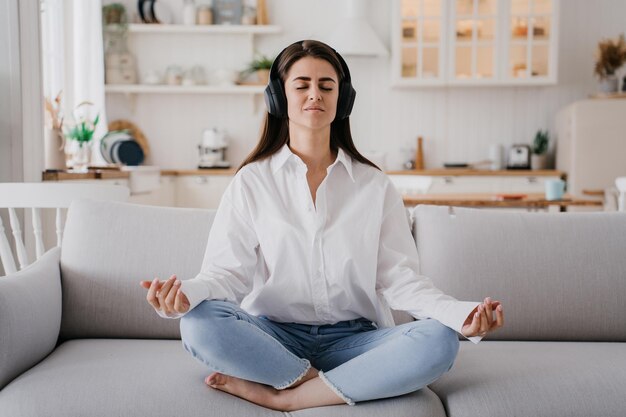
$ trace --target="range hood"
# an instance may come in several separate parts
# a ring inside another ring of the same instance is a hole
[[[330,38],[330,45],[335,49],[343,56],[364,56],[368,57],[381,56],[388,56],[388,50],[371,27],[367,19],[367,9],[369,4],[369,0],[342,0],[345,8],[344,17],[339,21],[339,26],[332,34]]]

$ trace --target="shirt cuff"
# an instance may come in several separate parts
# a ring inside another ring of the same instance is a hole
[[[191,279],[181,281],[181,290],[187,297],[189,301],[190,305],[189,311],[190,311],[203,301],[209,298],[210,292],[206,283],[201,278],[196,277]]]
[[[460,321],[460,328],[456,331],[462,335],[461,330],[465,322],[469,316],[476,307],[482,303],[478,302],[475,303],[471,302],[463,302],[464,306],[466,305],[466,311],[463,312],[464,316]],[[468,337],[462,336],[471,341],[472,343],[477,344],[482,340],[483,336],[476,336]]]
[[[156,310],[155,308],[156,313],[161,317],[167,319],[177,319],[181,317],[187,313],[172,313],[171,315],[167,315],[161,310]]]
[[[470,340],[472,343],[477,344],[482,340],[483,336],[475,336],[471,337],[466,337],[466,339]]]
[[[477,306],[481,304],[480,302],[453,301],[446,309],[445,315],[441,319],[437,318],[443,324],[451,328],[473,343],[478,344],[483,337],[481,336],[477,336],[467,337],[462,334],[462,328],[466,320]]]
[[[208,294],[209,292],[206,284],[197,278],[186,280],[181,280],[181,290],[189,301],[190,305],[188,312],[190,311],[203,301],[208,298]],[[160,317],[168,319],[177,319],[185,315],[187,313],[174,313],[167,315],[161,310],[155,310]]]

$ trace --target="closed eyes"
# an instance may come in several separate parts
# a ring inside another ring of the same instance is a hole
[[[328,91],[332,91],[332,88],[320,87],[321,90]],[[304,90],[309,88],[307,87],[298,87],[295,89],[300,90]]]

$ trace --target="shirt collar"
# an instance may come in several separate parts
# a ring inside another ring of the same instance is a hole
[[[344,152],[342,148],[338,148],[338,152],[336,161],[342,162],[344,166],[350,177],[353,183],[355,180],[353,176],[352,165],[352,161],[351,157]]]
[[[271,164],[272,172],[275,173],[284,166],[287,161],[295,156],[288,146],[288,144],[284,144],[282,148],[276,153],[272,157]],[[350,157],[339,147],[336,160],[331,166],[335,165],[337,162],[341,162],[344,166],[350,177],[353,182],[356,182],[353,176],[352,167],[352,161]]]
[[[272,172],[275,173],[285,164],[290,157],[294,156],[287,144],[284,144],[279,151],[272,155],[271,163]]]

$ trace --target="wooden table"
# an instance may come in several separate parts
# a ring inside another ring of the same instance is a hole
[[[568,207],[573,206],[602,207],[604,202],[597,200],[573,198],[569,195],[564,195],[563,199],[557,200],[546,200],[544,194],[540,193],[528,193],[525,198],[519,199],[511,199],[499,200],[494,193],[461,193],[457,194],[423,194],[403,195],[403,199],[405,206],[414,206],[419,204],[464,207],[486,207],[512,208],[545,209],[551,206],[558,206],[561,212],[566,211]]]

